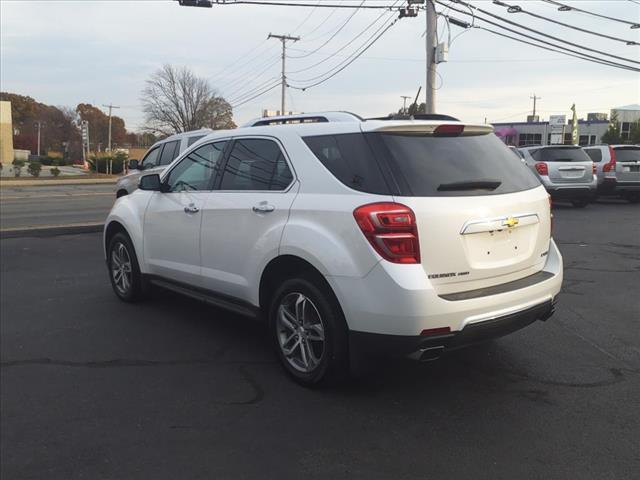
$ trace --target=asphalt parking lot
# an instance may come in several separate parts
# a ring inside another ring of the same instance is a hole
[[[556,315],[505,338],[456,353],[426,365],[396,361],[378,365],[348,385],[321,390],[302,389],[286,377],[269,350],[262,325],[171,294],[157,293],[151,301],[134,306],[120,303],[111,291],[101,254],[99,234],[34,238],[14,238],[1,240],[1,387],[0,472],[2,479],[126,479],[329,478],[402,479],[452,478],[637,479],[640,461],[640,206],[609,200],[581,209],[557,205],[555,235],[565,260],[565,283]]]

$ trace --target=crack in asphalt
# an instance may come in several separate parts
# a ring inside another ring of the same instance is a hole
[[[203,365],[234,365],[273,364],[275,361],[258,360],[254,361],[227,361],[221,362],[215,358],[205,359],[165,360],[118,359],[105,360],[101,361],[84,361],[58,360],[44,357],[46,358],[27,359],[21,360],[9,360],[0,362],[0,368],[5,368],[34,365],[47,365],[73,367],[98,368],[148,367],[164,366]]]

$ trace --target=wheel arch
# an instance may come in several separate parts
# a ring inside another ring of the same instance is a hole
[[[330,283],[320,269],[308,261],[298,256],[289,254],[284,254],[273,258],[265,267],[260,278],[258,296],[259,307],[264,313],[268,309],[270,300],[273,294],[279,285],[279,281],[298,275],[310,276],[315,280],[321,283],[334,298],[339,306],[340,303],[336,294]]]

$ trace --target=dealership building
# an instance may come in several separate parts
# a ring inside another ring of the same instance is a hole
[[[521,147],[531,145],[545,145],[561,143],[572,144],[571,134],[572,132],[571,119],[564,115],[554,115],[547,121],[539,121],[538,116],[529,116],[526,122],[494,123],[495,132],[506,144]],[[586,119],[578,119],[578,131],[579,145],[589,145],[601,143],[601,137],[608,130],[609,122],[605,113],[589,113]],[[640,105],[635,104],[611,109],[611,118],[616,117],[620,125],[622,138],[628,138],[632,123],[640,121]]]

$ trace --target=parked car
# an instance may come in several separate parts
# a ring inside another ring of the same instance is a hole
[[[187,132],[173,135],[157,142],[148,150],[141,161],[135,160],[130,160],[129,165],[130,172],[126,175],[118,179],[116,186],[116,197],[118,198],[131,193],[137,189],[139,180],[143,171],[146,173],[152,172],[159,173],[163,171],[177,156],[199,140],[203,138],[213,131],[210,129],[202,129],[200,130]]]
[[[504,335],[552,315],[563,277],[562,257],[551,237],[550,197],[533,173],[492,133],[492,126],[438,120],[363,120],[352,114],[337,112],[295,117],[314,121],[216,131],[182,154],[163,172],[142,175],[140,189],[116,202],[104,225],[104,252],[114,293],[125,302],[139,301],[151,287],[163,287],[243,314],[265,319],[278,357],[284,368],[298,382],[309,385],[347,373],[350,358],[368,357],[365,353],[401,354],[420,360],[433,360],[448,350]]]
[[[617,195],[633,203],[640,203],[640,145],[597,145],[583,148],[596,166],[598,186],[598,193],[604,195]]]
[[[584,208],[596,195],[596,188],[597,184],[594,164],[587,154],[579,146],[569,145],[548,145],[546,146],[535,146],[519,148],[526,163],[537,176],[550,194],[554,198],[570,201],[576,207]]]

